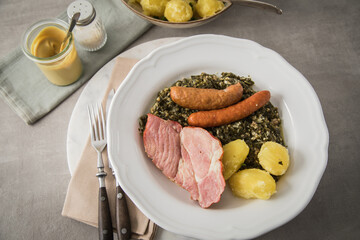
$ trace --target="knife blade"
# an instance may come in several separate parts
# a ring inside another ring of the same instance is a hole
[[[106,122],[108,122],[109,113],[109,109],[113,98],[115,93],[115,92],[114,88],[113,90],[112,88],[108,94],[106,104],[106,119],[107,117],[106,121],[107,120]]]
[[[116,226],[118,239],[123,240],[129,240],[131,236],[131,229],[130,218],[128,209],[126,201],[125,194],[118,181],[117,181],[114,169],[113,169],[111,160],[108,155],[108,159],[109,167],[112,171],[113,176],[114,175],[116,183],[116,198],[115,200],[116,204],[115,208],[116,220]],[[111,102],[115,93],[114,89],[113,89],[109,92],[107,100],[106,107],[107,117],[109,114],[109,108],[111,104]]]

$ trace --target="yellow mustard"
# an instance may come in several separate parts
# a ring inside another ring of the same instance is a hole
[[[77,80],[82,73],[82,65],[75,48],[74,42],[72,38],[68,41],[68,45],[60,51],[61,44],[66,35],[65,31],[54,26],[48,26],[43,28],[34,39],[31,45],[31,54],[39,59],[35,62],[49,81],[56,85],[62,86],[71,84]]]

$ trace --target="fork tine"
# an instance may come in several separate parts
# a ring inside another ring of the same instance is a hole
[[[101,119],[99,115],[100,113],[100,108],[98,103],[96,103],[97,115],[96,115],[98,122],[97,120],[99,135],[99,140],[103,139],[102,132]]]
[[[92,132],[92,139],[96,141],[99,140],[98,133],[96,110],[93,105],[89,105],[90,107],[90,111],[91,115],[90,113]]]
[[[103,136],[101,123],[100,112],[100,108],[98,103],[96,103],[96,108],[97,112],[96,110],[97,127],[98,134],[97,137],[98,135],[98,140],[104,139],[103,138]]]
[[[92,107],[93,111],[93,117],[94,125],[93,123],[94,128],[95,140],[97,141],[99,140],[99,136],[98,121],[99,121],[98,114],[99,112],[97,108],[94,108],[94,106]]]

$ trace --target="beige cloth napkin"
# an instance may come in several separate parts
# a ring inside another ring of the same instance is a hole
[[[95,150],[91,145],[89,138],[74,172],[69,184],[67,193],[62,213],[62,215],[85,223],[97,227],[98,225],[98,191],[99,185],[98,180],[95,176],[97,172],[96,164],[97,158],[97,154]],[[155,234],[157,226],[144,215],[132,202],[128,197],[127,202],[131,220],[132,238],[145,240],[152,239]],[[103,106],[105,106],[108,93],[112,89],[117,89],[122,81],[126,76],[133,66],[138,60],[118,57],[115,62],[112,74],[103,101]],[[105,179],[111,212],[113,227],[116,228],[115,207],[115,180],[108,166],[108,161],[106,148],[103,153],[103,158],[107,175]]]

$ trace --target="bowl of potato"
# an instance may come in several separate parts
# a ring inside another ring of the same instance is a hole
[[[224,13],[228,9],[234,4],[229,0],[121,0],[125,6],[129,8],[133,12],[142,18],[154,24],[162,27],[177,28],[190,28],[199,26],[208,23]],[[283,11],[274,5],[258,1],[250,0],[232,0],[239,4],[246,6],[260,8],[273,11],[281,15]]]
[[[129,9],[142,18],[158,26],[174,28],[188,28],[200,26],[211,21],[226,11],[232,4],[231,2],[225,2],[218,0],[121,0]]]

